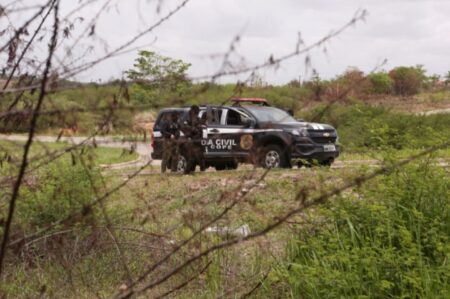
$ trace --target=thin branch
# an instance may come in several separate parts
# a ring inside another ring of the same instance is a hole
[[[47,18],[52,10],[56,0],[53,0],[47,12],[39,24],[37,28],[34,32],[32,36],[26,45],[11,71],[9,76],[6,81],[2,89],[3,90],[5,90],[8,86],[21,62],[29,48],[40,31]]]
[[[41,9],[29,19],[18,29],[14,35],[5,45],[0,48],[0,52],[2,52],[16,39],[20,36],[23,32],[37,17],[43,13],[46,8],[50,5],[50,3],[54,1],[55,0],[49,0],[47,3],[42,6],[41,5]]]
[[[14,214],[16,202],[19,195],[20,188],[28,163],[28,157],[29,151],[33,142],[33,139],[39,114],[38,113],[44,100],[46,93],[46,87],[51,67],[51,63],[55,47],[57,43],[57,39],[59,27],[58,10],[59,12],[59,0],[58,0],[54,9],[54,19],[53,32],[49,48],[49,52],[46,65],[41,83],[40,91],[37,102],[30,124],[30,128],[27,141],[24,147],[22,162],[16,181],[14,184],[13,190],[9,206],[9,209],[4,231],[1,247],[0,256],[0,277],[2,273],[3,260],[6,254],[6,246],[8,242],[9,234],[12,221]]]
[[[155,299],[159,299],[164,298],[173,293],[178,291],[183,288],[187,285],[192,281],[205,272],[211,264],[213,262],[210,260],[197,274],[191,277],[182,283],[178,285],[174,288],[166,292],[161,295],[156,297]]]

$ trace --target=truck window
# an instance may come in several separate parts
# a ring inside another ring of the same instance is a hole
[[[164,111],[166,112],[162,112],[159,117],[158,117],[153,130],[160,130],[161,124],[164,119],[171,119],[171,115],[173,114],[177,114],[178,116],[178,120],[180,121],[182,116],[182,112],[180,111]]]
[[[222,118],[222,109],[214,108],[211,111],[211,124],[216,125],[220,125],[220,121]]]
[[[238,126],[244,126],[246,118],[247,119],[248,119],[248,115],[247,117],[244,113],[240,113],[234,110],[230,109],[229,111],[228,109],[227,117],[226,121],[227,125]]]

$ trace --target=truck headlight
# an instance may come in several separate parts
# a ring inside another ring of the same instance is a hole
[[[302,128],[300,129],[295,129],[291,131],[292,134],[296,136],[307,137],[308,135],[307,129],[306,128]]]

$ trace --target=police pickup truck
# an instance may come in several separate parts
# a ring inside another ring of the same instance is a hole
[[[201,143],[204,148],[204,155],[207,167],[214,167],[218,170],[236,169],[239,163],[250,163],[267,168],[288,168],[294,165],[331,165],[339,155],[338,135],[335,129],[330,125],[306,122],[302,120],[297,120],[285,111],[268,105],[266,99],[240,98],[232,100],[234,104],[221,106],[210,105],[200,106],[199,118],[206,119],[206,126],[203,130]],[[177,113],[180,120],[186,117],[189,108],[167,108],[160,111],[153,128],[152,143],[153,150],[151,155],[154,160],[162,159],[163,142],[160,130],[161,120],[168,114]],[[189,144],[182,135],[180,138],[178,172],[189,172],[194,170],[187,170],[187,156]]]

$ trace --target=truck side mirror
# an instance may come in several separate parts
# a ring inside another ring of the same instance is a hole
[[[255,122],[254,120],[250,118],[246,118],[244,122],[244,127],[246,128],[250,128],[254,126]]]

